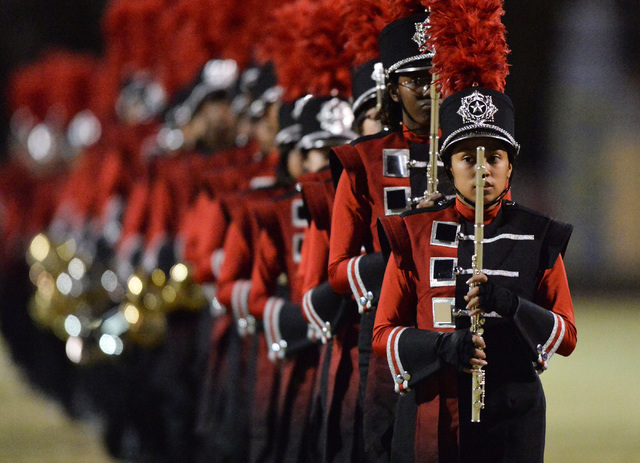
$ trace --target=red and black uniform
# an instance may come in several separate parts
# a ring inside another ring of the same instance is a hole
[[[233,313],[236,324],[242,336],[255,333],[255,320],[249,312],[249,294],[255,251],[260,232],[260,226],[257,216],[262,208],[268,208],[271,203],[270,198],[282,193],[282,188],[267,188],[256,190],[248,190],[235,194],[226,195],[218,200],[222,210],[229,221],[222,248],[216,255],[212,255],[212,265],[219,274],[217,278],[218,287],[217,292],[217,299],[225,307]]]
[[[245,398],[240,385],[243,379],[246,357],[242,351],[247,347],[239,338],[233,314],[224,311],[232,305],[221,305],[217,288],[224,258],[223,248],[229,229],[229,225],[243,201],[261,194],[247,190],[255,181],[256,176],[261,175],[260,183],[273,183],[275,177],[276,153],[264,156],[255,153],[256,145],[251,143],[246,146],[225,151],[209,157],[193,156],[186,158],[186,165],[195,178],[191,182],[190,196],[196,196],[185,214],[180,215],[179,221],[186,220],[180,228],[178,254],[182,254],[194,272],[194,280],[200,283],[211,305],[211,313],[200,322],[202,331],[206,330],[207,343],[202,343],[202,352],[198,352],[197,358],[205,357],[204,378],[205,385],[199,405],[196,433],[201,437],[202,445],[197,451],[202,458],[214,456],[243,461],[243,454],[238,443],[245,440],[236,437],[248,433]],[[234,252],[230,251],[229,268],[233,267]],[[178,188],[180,182],[169,182]],[[236,278],[227,273],[225,278]],[[250,266],[246,279],[250,275]]]
[[[279,363],[281,377],[278,385],[277,422],[274,455],[275,461],[304,461],[303,455],[308,449],[308,434],[302,431],[306,427],[319,358],[319,349],[307,337],[308,327],[302,312],[302,280],[298,275],[303,240],[308,227],[301,194],[295,190],[274,200],[270,207],[260,211],[261,230],[254,260],[249,298],[249,308],[251,315],[262,322],[270,359]],[[257,387],[263,387],[258,377]]]
[[[471,404],[470,375],[458,372],[440,356],[447,330],[469,330],[469,316],[452,316],[453,308],[465,308],[464,296],[469,291],[466,282],[472,273],[474,211],[458,201],[449,200],[436,207],[381,219],[391,250],[376,319],[373,340],[374,351],[387,360],[397,392],[404,392],[415,387],[418,406],[416,426],[416,461],[543,461],[545,411],[544,396],[536,368],[544,368],[554,352],[569,356],[577,342],[572,304],[562,258],[572,227],[508,201],[485,213],[484,258],[483,271],[493,283],[511,291],[518,296],[518,305],[513,317],[501,317],[487,308],[483,336],[487,346],[486,397],[480,423],[470,423]]]
[[[195,162],[191,160],[189,170],[197,175],[195,197],[192,201],[186,219],[187,223],[182,224],[179,240],[185,259],[192,265],[195,280],[202,283],[215,283],[219,275],[224,255],[222,247],[233,210],[241,201],[237,198],[252,196],[264,185],[273,185],[278,156],[274,151],[265,157],[255,152],[255,144],[251,143],[246,146],[213,156],[211,163]],[[227,161],[223,168],[220,168],[212,161],[222,155]],[[253,153],[250,157],[249,152]]]
[[[331,172],[328,168],[315,174],[307,175],[299,183],[305,207],[310,220],[309,227],[305,235],[302,252],[302,263],[299,270],[299,275],[303,282],[303,313],[313,332],[313,337],[324,342],[330,340],[342,317],[343,308],[339,306],[340,302],[344,297],[332,289],[328,282],[329,240],[331,221],[331,216],[335,194],[335,188],[331,179]]]
[[[361,423],[361,412],[358,408],[358,394],[359,376],[357,372],[358,353],[357,346],[359,317],[356,306],[349,297],[335,292],[328,282],[329,237],[335,190],[329,169],[318,172],[313,178],[306,177],[300,183],[305,204],[309,214],[310,225],[305,237],[301,267],[304,294],[302,303],[303,313],[310,327],[309,336],[323,342],[320,363],[320,370],[317,376],[311,420],[315,425],[318,455],[313,461],[349,461],[359,458]]]
[[[147,219],[148,206],[151,201],[151,179],[147,176],[143,176],[135,181],[131,187],[131,191],[124,210],[122,220],[122,230],[121,237],[116,246],[115,262],[116,272],[122,281],[126,282],[129,276],[133,273],[134,269],[140,262],[143,246],[143,233]]]
[[[177,251],[179,259],[189,263],[193,273],[194,280],[199,283],[215,281],[218,275],[214,270],[212,254],[222,247],[227,226],[227,218],[219,202],[211,197],[210,193],[204,190],[198,191],[190,206],[182,218],[177,238]],[[219,270],[219,263],[214,267]]]
[[[216,299],[227,312],[215,319],[210,336],[211,348],[203,402],[199,421],[200,431],[206,439],[204,452],[217,458],[223,456],[231,461],[256,461],[273,442],[269,433],[273,427],[269,419],[269,397],[277,369],[276,365],[267,359],[267,346],[262,332],[256,329],[255,319],[250,315],[248,301],[255,249],[259,233],[258,220],[254,217],[262,207],[269,203],[269,198],[283,192],[278,187],[221,194],[212,200],[225,224],[225,231],[222,246],[207,257],[200,258],[203,269],[209,260],[216,287]],[[255,377],[261,378],[261,387],[255,388]],[[258,358],[264,358],[263,362],[256,363]]]
[[[382,380],[388,373],[386,363],[371,354],[371,336],[375,314],[375,306],[379,297],[385,265],[378,238],[377,219],[388,214],[397,214],[409,208],[411,199],[423,195],[426,188],[426,171],[428,146],[425,140],[409,132],[383,132],[362,138],[334,150],[344,169],[338,182],[332,218],[329,265],[329,281],[334,290],[342,294],[353,294],[363,314],[360,321],[359,342],[360,357],[359,361],[361,396],[364,411],[363,424],[365,451],[369,459],[388,460],[390,456],[397,399],[391,386]],[[406,176],[398,176],[396,172],[388,171],[386,163],[396,160],[404,155]],[[406,161],[415,161],[415,168],[407,168]],[[407,446],[400,443],[396,447],[401,453]]]

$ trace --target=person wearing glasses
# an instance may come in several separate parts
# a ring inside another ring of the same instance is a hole
[[[388,214],[397,214],[416,207],[423,197],[426,189],[431,103],[429,92],[431,58],[434,54],[424,51],[426,13],[406,16],[389,23],[381,30],[378,40],[386,84],[383,100],[381,117],[386,129],[376,134],[362,137],[346,145],[332,149],[343,170],[337,183],[332,217],[328,273],[331,286],[338,293],[354,296],[361,314],[358,339],[360,384],[359,402],[363,412],[362,434],[366,462],[389,461],[393,452],[399,452],[398,456],[412,451],[413,428],[404,429],[396,428],[397,396],[388,380],[388,367],[385,360],[371,355],[371,339],[376,307],[385,266],[378,240],[377,219]],[[414,413],[410,400],[406,400],[408,410],[397,413],[408,414]],[[412,420],[398,420],[398,425],[410,425]]]

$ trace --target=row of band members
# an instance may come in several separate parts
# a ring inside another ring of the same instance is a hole
[[[577,342],[573,310],[562,258],[572,227],[511,202],[510,184],[519,146],[514,137],[514,107],[507,96],[496,90],[473,86],[446,97],[440,108],[440,193],[425,196],[431,115],[430,56],[421,53],[413,38],[417,17],[392,22],[380,35],[381,60],[389,80],[381,93],[372,80],[373,61],[359,69],[365,80],[354,79],[354,105],[335,97],[306,97],[291,105],[281,104],[269,68],[262,69],[262,89],[249,110],[252,142],[234,148],[243,131],[234,130],[226,91],[209,92],[196,103],[180,131],[182,150],[218,148],[213,156],[183,156],[160,162],[134,182],[126,204],[120,204],[121,219],[116,214],[93,226],[115,251],[115,274],[122,279],[138,268],[168,270],[177,261],[188,263],[193,278],[208,292],[208,311],[174,311],[167,317],[163,347],[141,351],[116,367],[92,366],[82,381],[106,413],[107,442],[115,455],[136,460],[151,455],[171,461],[542,461],[544,456],[545,401],[538,375],[553,354],[569,355]],[[485,147],[484,265],[481,274],[473,274],[476,147]],[[480,365],[487,372],[480,423],[471,423],[471,368]],[[469,311],[478,305],[486,314],[483,334],[470,334]],[[69,217],[62,214],[64,226],[54,220],[50,236],[69,234]],[[115,240],[108,237],[109,224],[121,220],[122,230]],[[151,290],[128,301],[149,305]],[[177,195],[187,207],[182,214],[173,209]],[[191,304],[187,297],[175,306]]]

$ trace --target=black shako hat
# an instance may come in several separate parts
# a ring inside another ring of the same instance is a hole
[[[441,157],[447,165],[454,144],[459,141],[474,137],[489,137],[501,140],[506,143],[509,157],[512,162],[518,153],[520,148],[514,137],[515,130],[514,109],[511,99],[504,93],[494,90],[478,87],[471,87],[448,96],[440,105],[441,151]]]
[[[166,116],[169,125],[180,127],[188,123],[200,109],[205,101],[222,100],[227,100],[231,101],[239,75],[237,63],[233,60],[229,59],[212,59],[205,64],[201,72],[192,84],[179,99],[179,103],[169,111]]]
[[[288,147],[294,146],[301,139],[301,125],[296,120],[293,113],[295,105],[283,102],[278,109],[278,121],[280,129],[276,136],[275,141],[276,146],[280,147],[280,149],[284,150]]]
[[[352,84],[352,100],[353,98],[352,109],[355,115],[367,102],[376,99],[377,95],[376,91],[379,84],[375,79],[375,65],[381,61],[377,58],[366,62],[351,71]],[[382,79],[384,80],[384,75],[382,75]]]
[[[299,112],[294,110],[294,115],[302,129],[301,138],[297,145],[301,150],[306,150],[337,146],[347,143],[358,136],[351,129],[354,120],[354,116],[351,107],[347,101],[337,97],[306,97],[297,103]]]
[[[279,101],[283,92],[281,87],[277,86],[277,80],[273,64],[274,63],[270,62],[258,69],[258,73],[255,81],[249,90],[252,101],[250,108],[250,115],[256,119],[262,117],[269,105]]]
[[[396,20],[386,25],[379,34],[378,41],[381,59],[387,74],[399,71],[408,72],[431,68],[431,59],[434,55],[432,51],[426,49],[427,27],[425,23],[427,16],[426,12]]]

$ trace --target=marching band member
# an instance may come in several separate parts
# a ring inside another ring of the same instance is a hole
[[[428,157],[428,140],[431,102],[428,89],[431,80],[429,71],[432,54],[423,50],[427,38],[423,27],[426,17],[422,4],[413,4],[400,12],[401,17],[385,26],[379,35],[379,48],[387,84],[383,97],[382,122],[389,128],[377,134],[357,139],[349,145],[333,150],[344,168],[337,186],[332,221],[329,267],[329,281],[336,292],[343,294],[353,294],[361,312],[359,348],[360,353],[359,366],[364,415],[365,452],[370,461],[390,459],[396,403],[392,389],[382,379],[386,374],[386,364],[371,354],[371,333],[385,265],[378,240],[377,218],[389,214],[397,214],[415,206],[424,195],[426,188],[426,172]],[[397,449],[401,452],[409,447],[398,442]]]
[[[444,4],[431,5],[431,35],[436,54],[433,62],[447,96],[440,109],[442,137],[441,157],[457,191],[455,199],[441,200],[431,207],[381,219],[390,252],[374,329],[373,346],[376,353],[387,360],[397,392],[404,393],[414,388],[418,405],[415,439],[415,461],[468,462],[542,462],[544,454],[545,400],[537,370],[544,370],[553,354],[569,355],[577,344],[573,310],[563,259],[572,227],[505,199],[519,146],[514,137],[514,110],[510,99],[502,91],[506,74],[506,42],[495,33],[501,30],[501,2],[479,6],[469,1],[466,13]],[[485,323],[472,334],[469,319],[482,314]],[[483,371],[472,401],[471,372]],[[474,62],[469,62],[460,51],[475,46]],[[486,159],[476,166],[478,152],[485,152]],[[484,210],[479,224],[476,206]],[[476,169],[484,167],[485,173],[476,174]],[[464,35],[452,32],[462,27]]]

